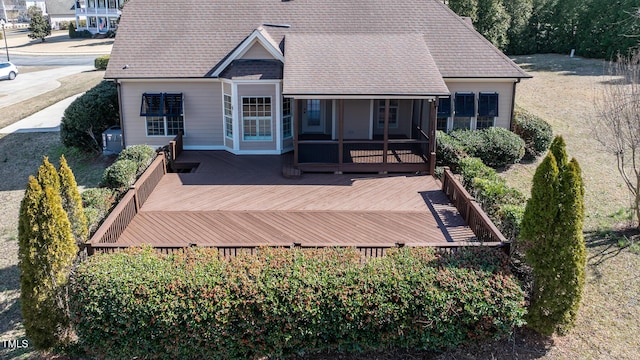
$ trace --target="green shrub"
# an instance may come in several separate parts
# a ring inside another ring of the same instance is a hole
[[[519,162],[524,155],[525,149],[524,141],[517,135],[507,129],[496,127],[491,127],[483,130],[457,130],[450,133],[450,136],[456,139],[463,145],[466,152],[469,156],[478,157],[487,165],[493,167],[501,167]]]
[[[88,235],[88,226],[87,219],[85,214],[81,196],[79,192],[75,177],[63,154],[60,159],[60,166],[58,171],[60,182],[60,195],[62,199],[62,204],[65,211],[71,224],[73,235],[78,245],[86,242]]]
[[[437,131],[436,140],[436,163],[440,166],[449,166],[453,170],[457,170],[460,160],[468,156],[464,148],[463,144],[458,141],[454,138],[442,131]]]
[[[102,82],[79,97],[70,104],[64,112],[61,124],[60,131],[61,142],[66,146],[71,147],[76,147],[86,151],[102,152],[102,132],[108,128],[119,123],[119,110],[117,90],[115,83],[108,81],[102,81]]]
[[[503,235],[509,240],[513,242],[517,241],[520,231],[520,226],[524,212],[524,204],[505,204],[500,206],[499,207],[496,216],[496,225]]]
[[[114,194],[112,189],[107,188],[89,188],[84,191],[81,195],[84,208],[93,208],[98,209],[105,212],[109,210],[112,206],[115,200]]]
[[[71,39],[72,37],[72,39],[77,37],[77,34],[75,26],[73,23],[70,23],[68,29],[68,34]]]
[[[105,70],[107,67],[110,57],[110,55],[104,55],[96,58],[95,57],[94,63],[94,67],[99,70]]]
[[[463,185],[468,191],[472,191],[472,186],[474,178],[479,178],[491,180],[495,180],[499,178],[497,172],[492,168],[484,164],[480,158],[474,157],[469,157],[461,160],[460,162],[459,171],[462,176]]]
[[[525,141],[525,158],[529,159],[533,159],[543,154],[548,149],[553,138],[553,133],[551,125],[541,118],[522,109],[517,109],[514,113],[513,124],[514,132],[520,136]]]
[[[69,21],[60,21],[59,23],[58,21],[58,26],[59,30],[68,30],[71,25],[71,22]]]
[[[94,256],[79,266],[71,290],[71,312],[78,340],[89,356],[119,358],[223,358],[227,359],[280,358],[299,354],[332,351],[356,352],[397,348],[440,350],[479,339],[503,336],[522,323],[524,294],[508,269],[506,256],[492,249],[472,249],[451,254],[436,254],[430,249],[401,249],[389,252],[387,256],[361,263],[359,253],[353,249],[326,249],[308,250],[260,248],[257,256],[241,255],[227,261],[219,258],[216,250],[194,249],[168,256],[157,255],[151,248],[129,250],[124,253]]]
[[[118,156],[118,160],[130,160],[136,163],[137,167],[137,174],[141,174],[151,163],[155,159],[156,151],[149,145],[144,144],[142,145],[136,145],[130,146],[123,150]]]
[[[124,159],[115,161],[113,164],[106,168],[103,174],[101,185],[113,189],[120,191],[125,190],[131,186],[135,182],[138,166],[133,160]]]

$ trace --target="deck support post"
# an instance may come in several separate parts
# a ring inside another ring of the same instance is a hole
[[[383,165],[386,169],[388,151],[389,143],[389,127],[390,105],[390,99],[385,99],[384,125],[384,131],[383,138],[384,136],[383,151]]]
[[[299,163],[299,146],[298,141],[299,137],[298,120],[298,108],[299,102],[297,99],[293,99],[293,110],[294,108],[293,114],[292,129],[294,136],[293,140],[294,144],[293,165],[294,168],[297,168]]]
[[[342,171],[343,163],[344,147],[343,149],[344,141],[344,99],[339,99],[338,102],[338,161],[338,170],[341,174]]]
[[[436,124],[437,120],[436,105],[436,101],[432,99],[429,103],[429,140],[428,144],[429,154],[429,172],[431,175],[435,174],[436,158]]]

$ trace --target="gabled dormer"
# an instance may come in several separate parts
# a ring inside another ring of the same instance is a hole
[[[252,61],[256,60],[277,61],[281,65],[284,61],[284,56],[278,45],[262,26],[256,29],[235,48],[233,52],[215,69],[211,75],[213,77],[219,77],[231,65],[237,61]]]

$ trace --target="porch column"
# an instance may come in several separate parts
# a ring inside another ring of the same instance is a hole
[[[298,99],[294,98],[292,106],[294,110],[292,116],[292,129],[294,137],[293,139],[294,145],[294,154],[293,163],[294,167],[298,167],[299,161],[299,147],[298,140],[299,136],[298,121],[298,113],[299,115],[298,107],[299,103]]]
[[[343,160],[344,148],[343,150],[344,138],[344,99],[339,99],[338,102],[338,147],[339,145],[338,152],[338,169],[337,173],[342,173]]]
[[[430,107],[429,116],[429,142],[428,146],[429,152],[429,171],[431,175],[435,174],[436,158],[436,122],[437,118],[436,107],[436,100],[429,100]]]
[[[383,164],[386,165],[387,163],[388,146],[389,134],[389,126],[390,104],[390,99],[386,99],[385,102],[384,123],[383,144]],[[386,172],[386,168],[385,166],[385,171],[382,172]]]

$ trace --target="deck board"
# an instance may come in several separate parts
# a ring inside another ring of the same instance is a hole
[[[280,156],[235,156],[225,152],[206,152],[184,151],[178,161],[201,163],[194,173],[170,173],[165,175],[117,242],[123,245],[139,245],[143,243],[215,246],[241,245],[245,246],[272,245],[290,246],[296,243],[306,246],[393,246],[398,243],[414,246],[437,242],[468,241],[474,239],[474,235],[440,189],[440,183],[431,176],[406,174],[386,175],[367,175],[304,174],[293,179],[282,177],[281,160]]]

